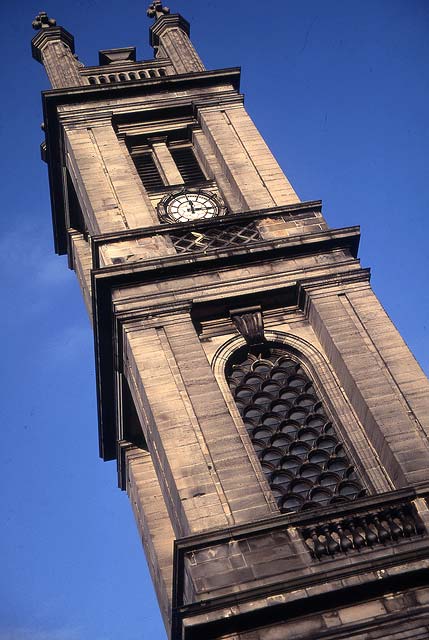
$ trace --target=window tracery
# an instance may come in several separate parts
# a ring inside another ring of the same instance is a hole
[[[265,347],[243,347],[236,352],[226,371],[229,386],[248,433],[280,510],[284,513],[351,501],[364,495],[365,491],[331,420],[315,389],[313,382],[297,357],[291,355],[280,345],[266,343]]]

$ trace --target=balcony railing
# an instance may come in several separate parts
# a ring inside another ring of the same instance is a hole
[[[326,517],[310,526],[303,528],[300,532],[313,558],[321,559],[339,554],[345,554],[355,551],[359,552],[365,547],[373,548],[379,545],[394,545],[402,539],[407,539],[424,534],[426,530],[412,502],[401,502],[382,508],[367,509],[363,513],[351,514],[341,518]]]

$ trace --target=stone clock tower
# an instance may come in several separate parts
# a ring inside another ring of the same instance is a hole
[[[240,71],[236,68],[207,71],[189,39],[189,23],[156,0],[149,9],[154,59],[138,62],[134,47],[99,51],[99,67],[84,67],[75,55],[73,37],[42,12],[34,21],[33,56],[44,65],[53,89],[43,93],[45,141],[41,150],[49,172],[56,252],[68,254],[70,267],[76,272],[94,329],[101,457],[117,461],[119,485],[130,497],[169,637],[175,640],[232,639],[236,640],[429,638],[429,439],[429,383],[371,290],[368,271],[357,262],[359,228],[328,229],[319,201],[301,202],[245,110],[239,89]]]

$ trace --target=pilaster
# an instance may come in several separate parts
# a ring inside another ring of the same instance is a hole
[[[429,443],[418,417],[412,410],[408,399],[401,389],[397,376],[405,376],[412,386],[411,391],[419,388],[418,397],[410,397],[416,409],[422,409],[420,405],[428,385],[417,372],[413,357],[403,342],[398,340],[398,334],[387,315],[375,301],[375,297],[369,287],[356,293],[343,287],[328,291],[316,286],[308,292],[308,307],[309,319],[339,379],[384,467],[396,488],[427,482],[427,471],[429,464]],[[359,307],[368,308],[375,304],[369,317],[360,317]],[[396,369],[391,369],[387,363],[394,357]],[[412,373],[418,375],[415,383]],[[390,343],[388,337],[396,339]]]
[[[212,152],[219,164],[223,173],[235,192],[241,203],[244,210],[252,210],[290,204],[300,202],[298,197],[242,105],[235,105],[221,109],[214,107],[199,107],[198,116],[203,132],[206,136]]]
[[[154,584],[166,629],[171,628],[172,614],[173,552],[174,534],[150,454],[137,448],[132,448],[126,452],[127,476],[127,483],[126,487],[141,538],[152,579]]]
[[[176,536],[182,536],[264,518],[277,512],[262,475],[253,464],[234,423],[187,311],[166,319],[160,318],[149,323],[134,323],[124,328],[124,370],[165,497]]]
[[[400,334],[388,316],[375,294],[370,290],[355,290],[347,294],[347,304],[350,314],[370,345],[372,346],[380,364],[384,369],[397,393],[401,398],[408,414],[418,429],[429,438],[429,381]]]
[[[144,188],[136,173],[135,168],[109,122],[102,122],[90,128],[80,129],[70,128],[66,130],[65,136],[67,152],[66,163],[83,209],[86,224],[90,235],[100,235],[140,227],[149,227],[159,223],[148,197],[142,195]],[[112,245],[101,250],[105,265],[132,259],[167,255],[173,251],[170,245],[161,238],[150,238],[124,243],[119,246]]]
[[[71,260],[71,265],[75,272],[81,289],[87,311],[91,322],[92,322],[92,302],[91,279],[92,260],[91,249],[89,243],[82,234],[76,231],[69,231],[69,237]]]

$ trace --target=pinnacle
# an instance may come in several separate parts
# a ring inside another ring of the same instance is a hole
[[[45,29],[51,27],[56,26],[56,20],[48,17],[47,12],[41,11],[35,18],[32,23],[32,27],[36,30]]]
[[[161,0],[154,0],[149,7],[147,11],[147,15],[151,18],[155,18],[155,21],[161,17],[170,13],[170,9],[168,7],[164,7]]]

